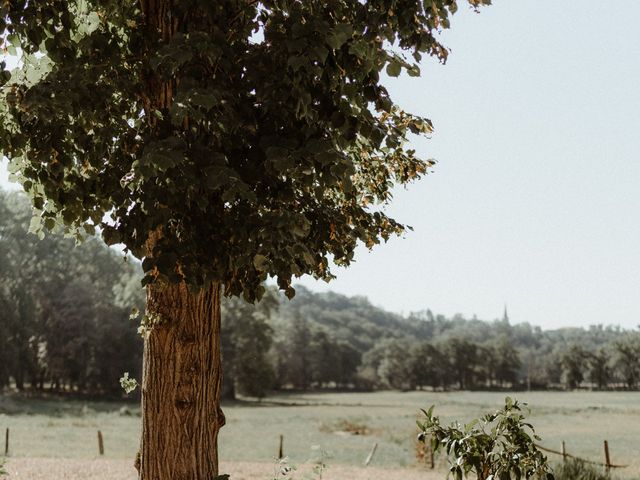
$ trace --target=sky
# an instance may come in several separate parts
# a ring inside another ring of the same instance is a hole
[[[313,290],[367,296],[373,304],[402,314],[427,309],[447,315],[460,314],[490,320],[501,316],[506,303],[512,323],[527,322],[547,328],[611,324],[635,329],[640,323],[640,82],[640,1],[618,0],[605,6],[601,1],[497,0],[478,14],[463,8],[453,17],[451,30],[443,34],[444,43],[453,50],[446,65],[424,60],[421,78],[386,79],[392,97],[405,109],[432,119],[436,130],[430,139],[420,138],[413,142],[418,154],[438,161],[433,173],[404,189],[397,189],[388,214],[415,229],[370,251],[361,247],[349,269],[334,269],[339,278],[328,284],[305,278],[297,282]],[[0,186],[7,186],[5,167],[0,165]]]

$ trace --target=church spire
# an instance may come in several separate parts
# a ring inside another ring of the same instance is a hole
[[[509,323],[509,318],[507,310],[507,305],[505,302],[504,307],[504,311],[503,318],[502,320],[507,323]]]

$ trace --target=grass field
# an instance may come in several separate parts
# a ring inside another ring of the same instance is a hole
[[[464,421],[502,406],[505,394],[490,392],[458,392],[442,393],[420,392],[379,392],[369,393],[282,394],[261,402],[237,402],[224,406],[227,423],[220,435],[220,457],[225,462],[271,462],[277,452],[279,435],[284,435],[284,453],[297,465],[316,459],[324,450],[328,456],[325,461],[329,465],[361,466],[375,441],[378,447],[372,466],[394,468],[415,466],[415,421],[420,409],[435,405],[435,412],[447,421],[457,419]],[[36,457],[90,459],[97,456],[97,429],[104,433],[106,459],[131,459],[137,450],[139,426],[139,413],[135,407],[118,403],[47,400],[29,400],[13,397],[0,397],[0,430],[9,427],[11,431],[10,456],[17,458]],[[632,466],[616,473],[623,478],[640,477],[640,393],[626,392],[525,392],[512,396],[529,404],[532,422],[541,436],[543,445],[558,450],[562,439],[566,442],[568,453],[603,462],[603,439],[609,440],[612,462]]]

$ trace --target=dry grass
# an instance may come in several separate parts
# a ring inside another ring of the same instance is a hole
[[[434,405],[445,424],[455,419],[465,421],[491,411],[503,404],[505,394],[498,392],[377,392],[365,393],[281,394],[260,402],[244,401],[224,405],[228,424],[220,432],[220,458],[235,466],[258,465],[257,476],[251,477],[243,472],[241,478],[273,479],[272,458],[277,454],[279,435],[284,434],[284,452],[295,463],[313,463],[320,449],[327,451],[328,476],[353,469],[357,473],[375,442],[379,446],[370,468],[385,468],[392,472],[416,472],[412,469],[419,462],[416,456],[416,420],[420,409]],[[0,436],[6,427],[11,429],[10,469],[31,458],[57,458],[66,465],[70,457],[79,461],[95,458],[97,451],[97,430],[101,430],[105,440],[105,460],[119,461],[127,476],[130,459],[138,449],[140,420],[136,406],[128,405],[131,415],[122,410],[123,403],[93,402],[49,399],[42,400],[0,395]],[[614,471],[618,478],[640,480],[640,392],[519,392],[511,395],[529,403],[532,410],[530,418],[546,447],[559,450],[561,441],[565,441],[568,453],[596,461],[604,461],[603,440],[608,440],[612,461],[617,464],[630,464],[629,468]],[[100,478],[89,476],[101,465],[88,467],[80,478]],[[436,456],[436,465],[445,470],[447,460]],[[559,456],[550,454],[551,463],[559,461]],[[135,477],[112,476],[113,479]]]
[[[6,467],[9,474],[7,480],[136,480],[136,473],[131,461],[112,459],[103,459],[83,460],[79,459],[23,458],[15,458],[9,460]],[[414,469],[395,469],[363,468],[344,466],[330,466],[323,473],[323,480],[377,480],[383,478],[387,480],[440,480],[445,476],[441,473]],[[273,464],[250,462],[222,462],[220,471],[230,474],[232,480],[271,480],[277,472]],[[303,478],[306,471],[302,469],[295,474],[293,478]]]

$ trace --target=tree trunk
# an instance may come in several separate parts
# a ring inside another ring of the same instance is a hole
[[[236,400],[236,394],[235,383],[233,378],[229,378],[228,373],[228,368],[222,385],[221,397],[225,400]],[[228,365],[226,361],[225,360],[225,365]]]
[[[147,288],[147,309],[154,317],[156,323],[145,336],[142,387],[142,436],[138,462],[140,480],[213,480],[218,474],[217,439],[219,429],[224,425],[224,416],[219,406],[222,376],[220,350],[220,284],[214,284],[194,294],[183,284],[163,286],[154,285]]]
[[[14,374],[14,378],[16,386],[16,387],[19,391],[23,391],[24,389],[24,374],[22,366],[19,364],[16,369]],[[20,362],[20,359],[17,361]]]

